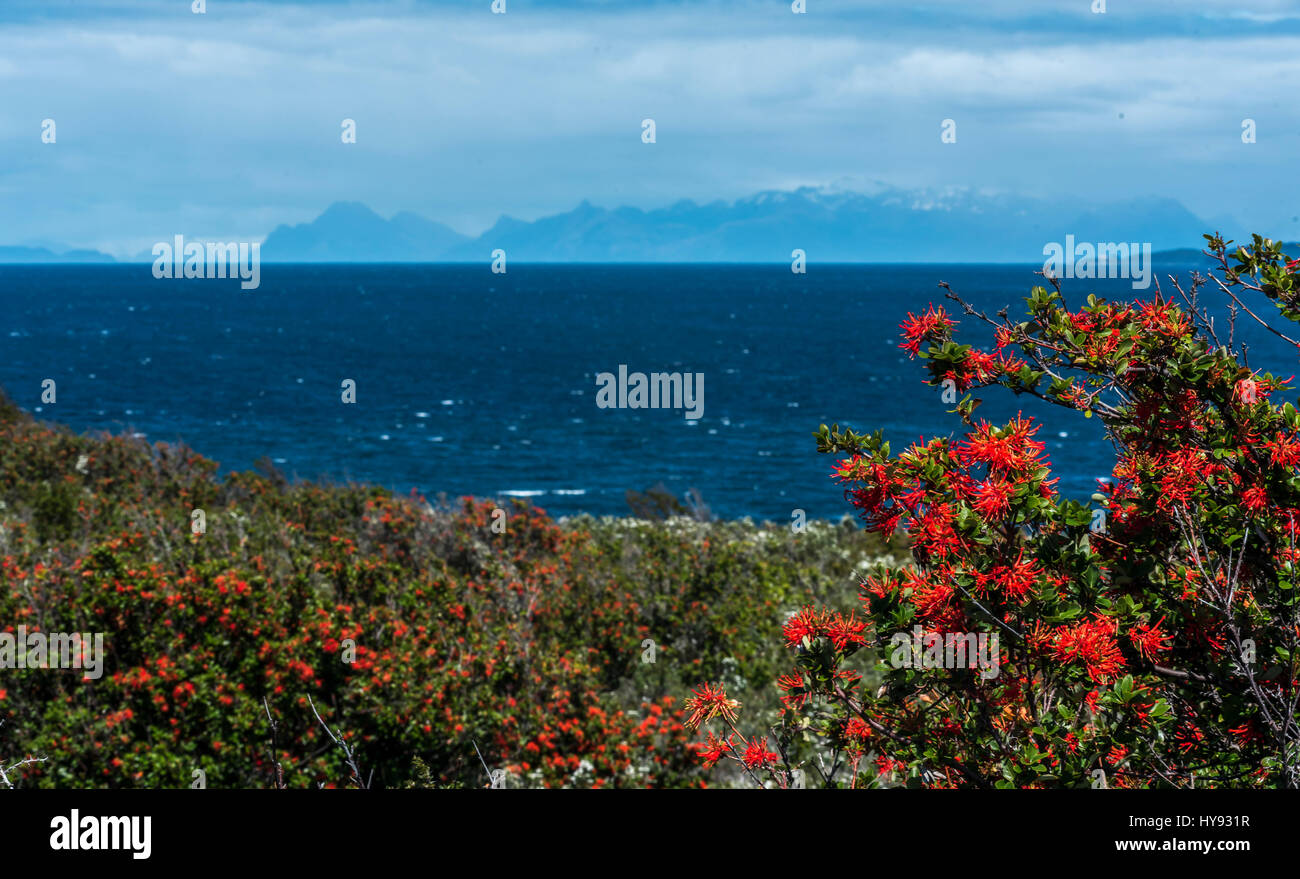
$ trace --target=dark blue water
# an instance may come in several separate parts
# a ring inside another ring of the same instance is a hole
[[[1039,280],[1030,266],[811,266],[807,275],[793,275],[787,266],[511,266],[507,275],[493,275],[486,266],[263,266],[261,289],[245,292],[228,280],[155,280],[148,266],[0,266],[0,385],[25,409],[80,430],[135,431],[155,441],[183,440],[227,469],[245,469],[266,455],[291,477],[365,480],[429,495],[524,495],[552,513],[626,514],[625,492],[662,482],[679,495],[694,486],[717,514],[787,521],[796,507],[815,517],[837,517],[849,509],[829,476],[831,459],[816,452],[812,434],[821,422],[884,430],[896,449],[923,435],[959,433],[961,425],[923,380],[923,366],[898,349],[897,325],[907,312],[941,300],[940,279],[982,307],[1022,313],[1023,295]],[[1022,411],[1046,418],[1042,437],[1066,493],[1086,498],[1112,463],[1095,421],[995,390],[982,392],[981,416],[994,421]],[[704,373],[703,417],[692,423],[678,410],[599,409],[595,401],[595,374],[632,370]],[[1252,364],[1294,372],[1295,357],[1266,335],[1252,332]],[[1122,299],[1138,296],[1127,281],[1067,281],[1067,297],[1077,305],[1089,291]],[[57,381],[57,404],[41,406],[41,381]],[[340,382],[357,382],[357,403],[341,403]]]

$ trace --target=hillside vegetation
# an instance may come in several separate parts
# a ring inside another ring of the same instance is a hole
[[[469,499],[434,504],[371,486],[290,482],[271,467],[218,477],[218,464],[188,449],[124,436],[88,437],[36,421],[0,398],[0,631],[104,633],[103,676],[90,681],[79,670],[0,668],[0,767],[37,757],[8,774],[15,786],[66,787],[487,786],[490,768],[508,786],[700,786],[706,779],[682,722],[688,683],[721,680],[744,699],[751,724],[773,723],[780,704],[772,681],[784,660],[779,636],[784,618],[806,603],[844,601],[857,585],[852,573],[878,561],[886,546],[851,523],[812,522],[798,535],[786,525],[580,518],[556,522],[534,507]],[[356,773],[324,727],[339,733],[360,769]],[[205,533],[193,534],[194,510],[201,510]]]

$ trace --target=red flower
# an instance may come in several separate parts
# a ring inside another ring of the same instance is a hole
[[[826,636],[840,651],[866,643],[863,634],[867,623],[856,620],[856,613],[846,617],[841,614],[806,606],[788,619],[783,627],[787,647],[798,647],[806,638],[810,641],[820,636]]]
[[[811,606],[806,606],[789,618],[782,627],[787,647],[795,647],[800,645],[806,637],[810,641],[823,633],[830,620],[829,615],[823,610],[819,611]]]
[[[732,750],[731,735],[724,739],[719,739],[710,731],[707,741],[701,752],[702,761],[706,768],[711,768]]]
[[[1278,432],[1274,440],[1263,443],[1263,448],[1270,452],[1270,460],[1274,465],[1289,469],[1296,467],[1300,462],[1300,442],[1297,442],[1295,434],[1288,435]]]
[[[908,569],[903,572],[907,579],[904,585],[912,590],[911,600],[922,619],[936,622],[949,616],[953,609],[951,603],[956,594],[951,578],[942,574],[932,577],[921,574],[913,569]]]
[[[923,315],[917,316],[909,312],[907,318],[901,326],[904,343],[898,346],[913,356],[919,352],[921,342],[945,335],[954,324],[947,316],[943,307],[936,309],[931,304]]]
[[[917,549],[941,559],[946,558],[958,552],[962,542],[953,528],[953,514],[948,504],[940,503],[929,507],[921,517],[914,538]]]
[[[1139,623],[1129,632],[1130,640],[1141,655],[1150,660],[1155,660],[1156,654],[1171,650],[1171,646],[1165,643],[1171,636],[1163,632],[1160,628],[1166,618],[1162,617],[1158,622],[1152,625],[1145,622]]]
[[[1125,663],[1115,638],[1118,624],[1113,620],[1097,614],[1094,619],[1082,622],[1072,627],[1065,627],[1057,632],[1053,640],[1052,648],[1055,658],[1065,662],[1080,661],[1084,663],[1089,677],[1098,682],[1105,683],[1114,678]]]
[[[971,467],[983,464],[988,466],[990,473],[1009,475],[1035,472],[1047,463],[1039,458],[1045,449],[1044,443],[1031,439],[1039,428],[1032,420],[1018,417],[1002,428],[996,428],[986,422],[982,422],[968,435],[967,439],[954,447],[954,454],[963,466]]]
[[[1001,519],[1009,512],[1011,498],[1015,491],[1015,486],[1003,479],[992,478],[977,484],[974,490],[975,498],[973,506],[981,515],[988,519]]]
[[[1007,598],[1014,600],[1022,600],[1033,593],[1039,577],[1042,573],[1035,560],[1025,561],[1023,557],[1024,551],[1022,547],[1016,561],[1010,566],[1000,565],[995,567],[988,573],[976,573],[976,585],[982,593],[987,593],[991,585],[1001,589]]]
[[[964,366],[971,371],[974,377],[983,383],[996,376],[1002,371],[1003,365],[1001,361],[993,355],[983,351],[973,349],[968,352]]]
[[[886,774],[896,770],[906,770],[907,764],[902,761],[892,758],[886,755],[881,755],[877,757],[875,762],[879,773]]]
[[[1262,742],[1266,741],[1265,736],[1261,734],[1255,721],[1252,719],[1237,727],[1229,729],[1229,732],[1239,744],[1244,747],[1254,742]]]
[[[787,707],[799,708],[806,702],[809,696],[809,691],[804,685],[803,675],[797,673],[779,677],[777,683],[779,688],[786,693],[780,698]]]
[[[700,690],[694,691],[695,696],[686,699],[685,708],[692,713],[684,722],[693,729],[698,729],[700,724],[720,715],[729,722],[733,722],[737,719],[736,709],[740,707],[740,702],[726,698],[724,686],[705,683]]]
[[[1253,512],[1258,512],[1267,508],[1268,503],[1267,492],[1263,487],[1256,485],[1245,489],[1242,493],[1242,506]]]
[[[766,751],[766,737],[750,741],[747,746],[742,759],[746,767],[752,769],[774,765],[778,757],[777,753]]]
[[[845,729],[845,737],[852,742],[862,743],[873,736],[874,732],[870,725],[863,718],[854,717],[849,720]]]
[[[825,633],[838,650],[845,650],[851,646],[860,646],[867,642],[863,634],[867,623],[857,621],[856,614],[852,612],[847,618],[837,613],[831,623],[826,628]]]

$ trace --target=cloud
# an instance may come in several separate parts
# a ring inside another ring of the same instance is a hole
[[[305,221],[335,199],[360,199],[386,214],[408,208],[475,234],[505,212],[528,218],[570,207],[581,199],[652,207],[682,198],[731,198],[786,184],[873,179],[899,185],[989,187],[1047,194],[1087,189],[1100,198],[1155,194],[1183,199],[1196,212],[1213,215],[1237,209],[1208,184],[1229,165],[1253,172],[1234,182],[1233,201],[1260,204],[1260,221],[1278,222],[1298,193],[1285,171],[1300,142],[1291,86],[1299,74],[1300,14],[1283,2],[1109,3],[1106,15],[1090,14],[1088,0],[932,2],[925,6],[809,0],[809,15],[792,15],[786,3],[532,3],[510,0],[508,15],[491,15],[487,3],[437,2],[267,4],[209,0],[207,15],[191,15],[187,3],[13,2],[3,5],[0,35],[0,190],[27,208],[0,218],[0,243],[41,236],[126,253],[175,234],[260,238],[276,223]],[[940,145],[938,128],[945,117],[958,121],[958,143]],[[658,143],[640,143],[640,122],[650,116],[658,123]],[[39,143],[43,118],[57,119],[58,144]],[[1259,143],[1239,142],[1244,117],[1258,120]],[[339,143],[344,118],[357,122],[358,144]]]

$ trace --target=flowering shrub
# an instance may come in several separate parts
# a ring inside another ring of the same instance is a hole
[[[722,688],[706,684],[687,701],[688,723],[726,726],[699,746],[706,766],[728,761],[766,785],[973,787],[1300,787],[1300,608],[1296,579],[1300,492],[1300,413],[1276,398],[1291,382],[1250,368],[1236,334],[1238,320],[1256,322],[1300,348],[1255,311],[1266,298],[1289,320],[1300,320],[1300,281],[1277,243],[1259,238],[1234,251],[1219,236],[1205,236],[1218,272],[1144,301],[1112,303],[1094,297],[1071,310],[1058,283],[1030,291],[1026,320],[990,317],[949,292],[964,314],[992,331],[991,350],[957,342],[955,320],[939,306],[906,318],[901,348],[928,361],[929,384],[964,391],[994,385],[1099,419],[1116,453],[1113,474],[1088,505],[1060,496],[1034,422],[1021,416],[999,426],[977,420],[969,394],[956,405],[965,436],[921,441],[895,455],[881,435],[820,427],[818,450],[839,455],[833,473],[870,532],[906,532],[913,544],[911,564],[881,567],[861,582],[861,614],[808,607],[784,625],[795,668],[778,680],[786,710],[767,738],[741,732],[746,719]],[[970,635],[999,644],[992,664],[940,648]],[[1217,321],[1201,296],[1208,283],[1225,305]],[[917,632],[920,648],[900,647],[896,634]]]
[[[812,528],[794,549],[788,530],[748,525],[579,519],[559,524],[522,503],[506,507],[505,533],[497,533],[493,503],[472,500],[440,507],[374,487],[291,484],[272,470],[216,476],[217,464],[185,449],[121,437],[89,438],[34,422],[0,398],[0,631],[104,632],[106,658],[102,678],[85,681],[78,670],[0,668],[0,767],[36,757],[8,774],[15,783],[51,787],[189,787],[202,771],[208,787],[345,786],[354,774],[324,724],[355,751],[362,781],[378,786],[485,786],[491,770],[505,769],[508,786],[700,786],[706,777],[690,753],[682,697],[701,674],[739,682],[736,667],[770,678],[783,660],[777,639],[780,611],[823,594],[880,545],[853,528]],[[191,510],[205,510],[206,534],[191,534]]]

